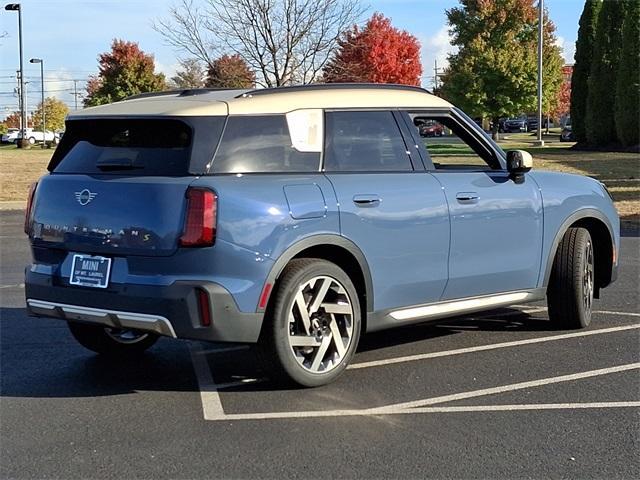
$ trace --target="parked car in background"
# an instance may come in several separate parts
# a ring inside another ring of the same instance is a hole
[[[444,127],[439,123],[433,120],[426,120],[419,128],[419,132],[420,136],[424,137],[428,137],[443,136],[444,134]]]
[[[573,142],[575,141],[575,137],[572,131],[572,128],[571,121],[569,118],[565,124],[565,125],[560,135],[560,141],[563,142]]]
[[[30,145],[44,142],[56,144],[58,140],[58,136],[53,132],[48,130],[43,133],[41,130],[37,130],[32,128],[25,129],[25,137]],[[20,131],[17,136],[16,141],[20,141],[23,137]]]
[[[537,116],[530,116],[528,117],[527,118],[527,131],[531,132],[536,131],[537,131],[538,127],[538,120]]]
[[[1,141],[3,144],[14,143],[16,142],[19,132],[19,128],[9,128],[7,132],[8,133],[3,134],[1,138]]]
[[[515,118],[509,118],[504,121],[504,132],[508,133],[527,132],[528,128],[527,117],[523,116]]]
[[[418,87],[402,85],[330,84],[251,90],[190,90],[149,94],[68,114],[65,134],[44,175],[30,190],[24,227],[31,244],[32,262],[25,270],[25,300],[30,314],[65,320],[73,337],[86,348],[122,362],[152,346],[159,336],[204,341],[256,344],[261,364],[272,378],[314,387],[335,380],[353,359],[361,334],[451,316],[547,299],[550,327],[586,328],[591,320],[593,299],[617,277],[620,223],[611,198],[603,184],[589,177],[545,171],[532,171],[532,156],[523,150],[504,151],[461,110]],[[444,126],[459,142],[460,156],[433,139],[421,138],[413,120],[416,116]]]

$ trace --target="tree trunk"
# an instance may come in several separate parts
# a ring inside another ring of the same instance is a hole
[[[492,120],[492,138],[495,142],[499,140],[498,130],[499,132],[499,118],[497,117],[493,117]]]

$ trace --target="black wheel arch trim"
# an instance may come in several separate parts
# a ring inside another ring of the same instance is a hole
[[[322,234],[310,236],[300,240],[291,246],[277,258],[264,284],[269,284],[274,285],[288,263],[295,257],[302,252],[312,247],[319,247],[328,245],[340,247],[352,255],[356,260],[362,272],[365,285],[365,290],[366,306],[367,312],[373,312],[373,284],[370,270],[364,254],[355,243],[346,238],[336,234]],[[262,312],[266,309],[258,307],[256,312]]]
[[[593,218],[600,221],[606,226],[610,236],[612,247],[616,249],[615,237],[611,223],[607,217],[599,210],[590,208],[587,208],[576,211],[564,220],[557,232],[548,255],[544,275],[544,280],[542,286],[546,288],[548,286],[554,261],[558,246],[568,229],[574,224],[580,220]],[[611,271],[611,281],[615,280],[615,273]],[[615,268],[614,264],[611,268]]]

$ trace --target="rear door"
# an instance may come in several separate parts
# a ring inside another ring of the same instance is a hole
[[[451,223],[451,248],[449,258],[449,280],[441,299],[445,300],[536,288],[540,265],[542,241],[542,203],[538,185],[526,174],[524,182],[516,183],[505,169],[501,156],[482,131],[462,114],[454,110],[440,113],[412,112],[405,118],[414,125],[426,121],[436,121],[443,125],[444,136],[423,138],[431,174],[442,185],[449,207]]]
[[[324,172],[334,187],[339,203],[341,233],[355,243],[365,255],[372,274],[374,293],[374,309],[378,311],[436,301],[440,298],[447,280],[447,262],[449,243],[449,220],[446,201],[439,183],[430,175],[425,172],[414,145],[407,146],[397,122],[398,117],[392,111],[328,111],[325,115],[325,132]]]

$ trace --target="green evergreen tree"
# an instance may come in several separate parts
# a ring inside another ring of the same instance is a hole
[[[573,69],[571,85],[571,99],[570,104],[572,128],[573,133],[578,143],[585,143],[587,139],[585,121],[587,107],[588,85],[588,79],[590,74],[598,15],[602,5],[602,0],[586,0],[585,5],[579,23],[579,27],[575,53],[575,64]]]
[[[632,1],[627,4],[622,35],[622,47],[616,87],[615,122],[618,140],[625,146],[634,146],[640,144],[640,2]]]
[[[587,143],[594,146],[603,146],[617,142],[615,115],[616,82],[622,44],[622,26],[627,6],[627,2],[623,0],[608,0],[603,3],[598,16],[590,75],[588,81],[588,90],[586,123]]]

